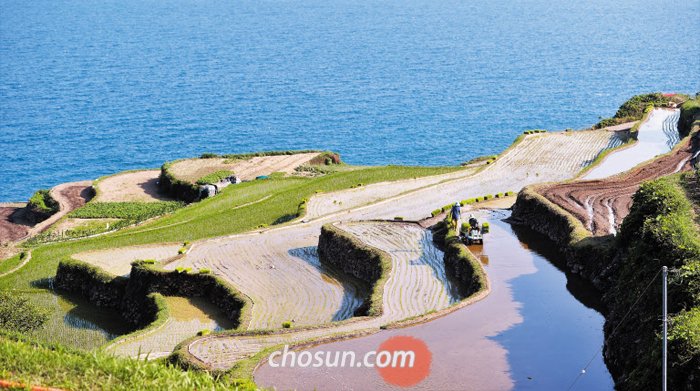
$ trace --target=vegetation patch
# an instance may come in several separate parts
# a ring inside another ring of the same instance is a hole
[[[185,206],[184,203],[176,201],[162,201],[160,202],[141,203],[139,202],[118,202],[88,203],[83,207],[72,212],[68,215],[69,217],[86,219],[109,218],[114,218],[128,220],[132,223],[143,221],[154,217],[161,216],[171,213]]]
[[[25,209],[29,212],[26,217],[35,223],[37,223],[47,219],[52,215],[58,212],[60,207],[58,202],[50,196],[50,189],[40,189],[34,193],[34,194],[29,200]]]
[[[223,179],[230,176],[236,174],[232,171],[228,170],[220,170],[213,173],[207,175],[197,180],[196,183],[198,185],[202,185],[218,183]]]
[[[88,352],[69,348],[56,344],[45,344],[36,342],[18,334],[0,333],[0,378],[26,384],[47,386],[70,390],[152,390],[157,391],[166,389],[189,390],[232,390],[251,391],[259,389],[250,381],[237,381],[225,376],[214,376],[208,372],[185,371],[167,364],[162,360],[142,361],[118,357],[102,352]]]
[[[42,327],[49,317],[48,311],[31,303],[28,298],[23,295],[5,291],[0,291],[0,330],[24,333],[38,329]]]
[[[314,166],[320,166],[324,165],[327,166],[344,164],[340,158],[339,154],[330,151],[326,151],[314,158],[309,161],[308,165],[313,167]]]
[[[696,100],[688,100],[681,106],[678,127],[681,139],[692,133],[696,132],[700,127],[700,101]]]
[[[636,95],[621,105],[617,112],[612,118],[603,119],[593,127],[596,129],[601,129],[607,127],[618,125],[623,123],[641,120],[643,115],[649,106],[664,106],[671,102],[679,103],[687,99],[687,96],[680,94],[676,94],[670,97],[664,97],[662,93],[648,93],[650,94]]]

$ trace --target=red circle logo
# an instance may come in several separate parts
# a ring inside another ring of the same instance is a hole
[[[407,336],[397,336],[388,339],[379,346],[376,357],[375,366],[382,377],[387,383],[403,387],[409,387],[417,384],[423,380],[429,375],[432,362],[432,354],[425,342],[418,338]]]

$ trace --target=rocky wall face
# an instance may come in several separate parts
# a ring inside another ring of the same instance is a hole
[[[233,320],[239,319],[245,301],[238,297],[236,292],[232,290],[214,276],[206,274],[192,274],[159,270],[142,264],[133,264],[129,278],[109,276],[100,269],[82,262],[73,260],[60,262],[54,282],[54,287],[81,295],[97,306],[118,309],[126,321],[134,325],[144,326],[154,321],[157,310],[147,298],[148,294],[156,292],[168,296],[195,297],[208,297],[211,302],[220,308]]]
[[[378,255],[370,248],[362,243],[358,240],[338,228],[331,225],[323,225],[319,239],[318,251],[321,258],[322,262],[327,262],[343,271],[345,273],[353,276],[372,285],[380,278],[382,273],[381,262]]]

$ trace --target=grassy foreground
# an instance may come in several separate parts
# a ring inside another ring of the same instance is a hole
[[[214,376],[205,372],[184,371],[179,368],[168,365],[161,361],[141,361],[125,358],[119,358],[100,352],[88,352],[72,349],[56,344],[42,344],[33,342],[18,334],[0,333],[0,379],[8,380],[28,385],[36,385],[47,386],[69,390],[165,390],[169,389],[186,390],[235,390],[246,391],[259,389],[250,380],[232,380],[225,376]]]

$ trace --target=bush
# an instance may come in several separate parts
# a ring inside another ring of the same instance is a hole
[[[153,259],[147,259],[149,260],[144,260],[143,263],[148,264],[155,264],[156,261]]]
[[[393,220],[399,221],[403,221],[404,219],[404,217],[397,216],[393,218],[395,219]]]
[[[484,195],[484,200],[488,200],[493,198],[493,195],[486,195],[485,197]]]
[[[437,209],[431,212],[431,216],[434,217],[438,215],[442,212],[440,209]]]
[[[513,195],[515,193],[512,191],[508,191],[504,194],[507,196]]]
[[[504,193],[498,193],[494,196],[497,198],[502,198],[504,195]]]
[[[338,154],[328,151],[326,151],[317,156],[309,161],[309,166],[329,165],[338,164],[343,164],[343,163]]]
[[[178,254],[183,254],[185,253],[187,249],[183,247],[184,248],[180,248],[178,251]]]
[[[441,208],[441,211],[444,212],[451,210],[451,209],[453,205],[454,204],[448,204],[450,205],[446,205]]]
[[[217,154],[213,153],[204,153],[199,157],[202,159],[207,159],[220,157]]]
[[[57,201],[52,198],[50,194],[50,190],[46,189],[40,189],[34,193],[34,195],[30,198],[28,202],[27,207],[50,216],[58,212],[59,210],[59,205]]]
[[[680,115],[678,125],[678,127],[681,137],[684,137],[691,133],[693,127],[697,128],[700,127],[700,102],[696,100],[687,100],[681,107]]]
[[[211,272],[210,269],[206,268],[202,268],[204,269],[199,269],[199,274],[209,274]]]
[[[175,270],[176,271],[179,273],[182,273],[185,269],[184,267],[180,266],[181,267],[176,267]]]
[[[208,329],[205,329],[198,331],[196,335],[198,336],[202,336],[210,334],[211,331]]]
[[[234,172],[229,170],[219,170],[219,171],[209,174],[197,180],[196,183],[198,185],[202,185],[218,183],[223,179],[229,176],[234,175]]]
[[[0,330],[19,332],[24,333],[41,328],[49,318],[49,312],[45,309],[38,307],[31,303],[25,296],[12,293],[5,291],[0,291]]]
[[[286,321],[282,323],[283,328],[291,328],[291,322],[287,321]]]

